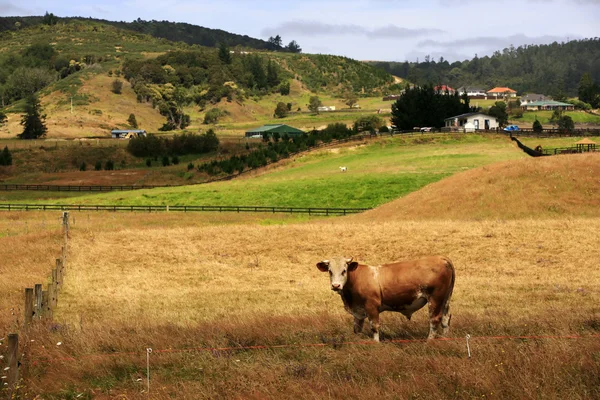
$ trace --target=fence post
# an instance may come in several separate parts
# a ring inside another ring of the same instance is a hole
[[[13,394],[16,388],[18,380],[19,373],[18,368],[18,334],[8,334],[8,356],[7,354],[8,361],[8,370],[7,372],[8,378],[9,398],[13,398]]]
[[[53,268],[52,273],[52,279],[48,289],[49,295],[49,304],[51,311],[52,309],[53,311],[57,304],[57,270]]]
[[[49,296],[50,285],[48,285],[48,290],[44,291],[42,291],[42,303],[41,318],[47,319],[51,319],[52,317],[52,312],[49,305],[49,301],[50,295]]]
[[[42,284],[35,284],[34,289],[34,315],[36,319],[40,319],[42,314],[42,297],[43,293],[42,288]]]
[[[33,288],[25,288],[25,292],[24,301],[25,301],[24,308],[24,327],[26,328],[31,325],[33,318],[33,314],[34,314],[33,310],[34,290]]]
[[[68,239],[69,229],[69,213],[68,211],[64,211],[63,214],[63,230],[65,239],[65,243]]]
[[[62,262],[60,258],[56,258],[56,273],[57,285],[57,289],[60,291],[62,289],[63,283],[63,276],[64,270],[63,272]]]

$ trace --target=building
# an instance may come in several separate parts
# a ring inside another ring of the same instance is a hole
[[[486,99],[487,97],[486,91],[484,89],[476,87],[461,87],[457,89],[459,95],[462,96],[466,93],[468,97],[473,98],[477,98]]]
[[[336,109],[336,107],[334,106],[319,106],[318,109],[319,112],[324,112],[335,111]]]
[[[521,106],[534,102],[551,100],[551,98],[544,96],[546,95],[530,93],[525,95],[521,96]]]
[[[559,109],[560,110],[574,110],[574,105],[566,103],[559,102],[557,101],[547,100],[545,101],[536,101],[528,103],[524,105],[522,103],[521,108],[526,111],[536,111],[549,110],[551,111]]]
[[[112,138],[126,139],[130,139],[133,137],[147,136],[147,134],[145,130],[112,130],[111,133]]]
[[[473,132],[477,130],[494,130],[500,127],[497,119],[488,115],[481,113],[467,113],[445,119],[445,128],[447,129],[466,132]]]
[[[285,133],[289,136],[297,136],[303,134],[304,132],[298,129],[282,124],[268,124],[263,126],[246,132],[245,135],[247,137],[263,137],[263,133],[268,133],[271,138],[276,131],[282,137]]]
[[[511,97],[513,98],[517,96],[517,92],[514,90],[507,87],[496,87],[486,92],[488,97],[499,98]]]
[[[455,93],[455,89],[452,88],[446,85],[440,85],[434,87],[434,91],[439,92],[445,94],[447,91],[448,93],[448,94],[452,95]]]

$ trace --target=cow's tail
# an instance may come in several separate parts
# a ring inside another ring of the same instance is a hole
[[[455,269],[453,264],[451,260],[445,257],[443,257],[446,263],[447,268],[451,271],[452,275],[450,285],[445,298],[444,301],[442,319],[442,333],[446,334],[449,328],[450,324],[451,317],[450,310],[450,302],[453,292],[455,281]]]

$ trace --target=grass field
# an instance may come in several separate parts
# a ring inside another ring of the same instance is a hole
[[[408,176],[440,180],[403,198],[362,215],[340,218],[317,218],[243,214],[72,213],[67,276],[54,323],[36,327],[25,342],[23,394],[42,399],[158,399],[251,398],[255,399],[440,398],[591,399],[600,397],[600,276],[597,271],[599,217],[598,208],[597,155],[574,155],[529,159],[505,138],[470,136],[459,139],[447,137],[407,145],[407,138],[386,139],[375,143],[318,152],[286,163],[257,176],[208,187],[226,203],[249,198],[291,201],[303,191],[315,197],[345,198],[353,194],[360,204],[384,200],[387,194],[355,193],[343,187],[360,188],[371,178],[374,187],[394,178],[403,183]],[[409,321],[393,313],[382,314],[383,343],[372,346],[367,334],[352,334],[352,317],[345,312],[340,298],[329,290],[329,278],[315,267],[316,262],[340,254],[373,264],[440,253],[453,259],[458,277],[451,305],[450,341],[422,342],[429,330],[425,311],[421,310]],[[0,268],[3,278],[0,289],[0,337],[18,329],[23,287],[44,281],[60,249],[59,213],[3,213],[0,222]],[[160,192],[161,197],[145,201],[194,198],[194,187]],[[523,140],[527,145],[562,146],[574,138]],[[120,193],[85,199],[135,201],[135,193]],[[145,393],[147,347],[155,349],[150,357],[151,391]],[[472,359],[467,357],[464,337],[471,334]],[[349,171],[342,175],[336,167],[347,163]],[[489,193],[473,196],[479,186]],[[240,349],[249,346],[269,346],[261,349]],[[557,208],[548,210],[548,199]]]

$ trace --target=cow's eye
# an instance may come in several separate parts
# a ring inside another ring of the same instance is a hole
[[[346,274],[346,270],[343,270],[342,273],[342,275],[345,275]]]

